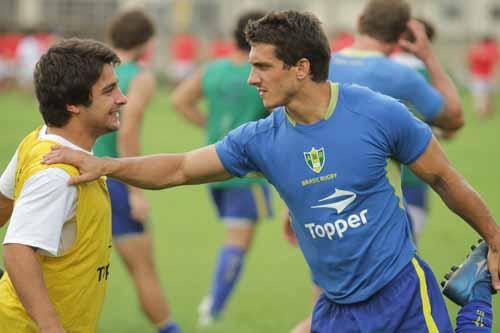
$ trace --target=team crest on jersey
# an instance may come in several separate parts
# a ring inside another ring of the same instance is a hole
[[[325,154],[323,146],[319,149],[315,149],[314,147],[308,152],[304,152],[304,156],[306,163],[310,169],[316,173],[320,173],[323,168],[325,161]]]

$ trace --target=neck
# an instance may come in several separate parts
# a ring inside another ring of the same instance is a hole
[[[137,61],[140,57],[136,50],[128,50],[116,49],[115,51],[122,63],[132,62],[133,61]]]
[[[238,50],[233,51],[230,56],[230,60],[235,64],[239,65],[240,64],[247,63],[248,61],[248,51],[241,50],[237,49]]]
[[[352,48],[367,51],[373,51],[380,52],[387,56],[393,52],[397,45],[396,43],[389,43],[383,42],[369,36],[365,35],[360,35],[356,37],[354,44],[350,47]]]
[[[303,87],[298,89],[298,92],[289,103],[285,105],[286,111],[293,120],[300,124],[313,124],[324,118],[328,111],[328,107],[330,103],[331,95],[331,89],[329,81],[317,83],[313,81],[304,82]]]
[[[59,127],[47,126],[47,133],[56,135],[60,136],[64,138],[70,142],[90,152],[96,141],[97,136],[91,135],[80,126],[74,122],[70,121],[65,126]]]

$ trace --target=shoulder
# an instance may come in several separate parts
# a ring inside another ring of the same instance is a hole
[[[278,108],[265,118],[255,121],[248,122],[244,124],[232,131],[234,134],[238,134],[242,141],[240,142],[245,145],[257,139],[265,139],[273,134],[276,129],[283,124],[284,119],[285,121],[284,111]]]
[[[80,174],[77,168],[71,165],[67,164],[58,164],[46,165],[41,163],[45,155],[51,151],[51,147],[55,145],[59,145],[59,143],[53,141],[45,140],[39,140],[31,146],[26,150],[24,149],[20,149],[18,155],[18,163],[20,162],[27,165],[21,165],[20,168],[26,168],[27,171],[32,170],[33,174],[40,172],[44,170],[55,169],[60,169],[64,172],[70,176],[75,176]]]
[[[340,86],[340,96],[347,110],[360,116],[368,120],[378,123],[390,120],[391,118],[398,117],[402,113],[409,113],[408,109],[399,101],[391,97],[374,91],[366,87],[353,84],[344,84]]]

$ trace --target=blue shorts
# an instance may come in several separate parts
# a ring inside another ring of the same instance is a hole
[[[272,207],[270,199],[270,191],[268,185],[251,185],[247,187],[219,188],[211,188],[210,191],[212,198],[217,209],[219,218],[223,220],[225,219],[232,220],[252,221],[254,223],[260,219],[272,216]]]
[[[428,204],[428,186],[416,186],[406,185],[402,187],[404,199],[407,205],[415,206],[427,210]]]
[[[389,284],[366,301],[353,304],[338,304],[331,301],[323,293],[316,304],[313,312],[311,333],[426,333],[430,332],[449,333],[453,331],[444,300],[434,275],[428,265],[416,256]]]
[[[144,232],[144,228],[143,224],[131,218],[130,213],[129,194],[127,186],[123,183],[107,177],[107,182],[108,190],[110,195],[112,212],[112,233],[113,237],[117,237]]]

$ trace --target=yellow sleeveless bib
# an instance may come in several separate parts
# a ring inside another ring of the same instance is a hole
[[[69,250],[61,256],[57,257],[38,256],[49,296],[55,307],[62,325],[68,333],[77,332],[95,332],[107,287],[107,282],[109,275],[109,263],[111,248],[111,209],[109,196],[106,185],[105,176],[98,180],[78,186],[78,198],[75,217],[77,233],[75,241]],[[26,137],[20,145],[18,151],[18,158],[16,172],[14,201],[18,198],[24,183],[34,174],[47,168],[54,167],[60,168],[73,176],[78,174],[77,169],[71,166],[62,164],[50,165],[41,164],[43,156],[50,151],[50,147],[56,142],[38,140],[39,128]],[[18,298],[7,272],[0,282],[0,332],[37,332],[36,325],[25,311],[22,304]]]

